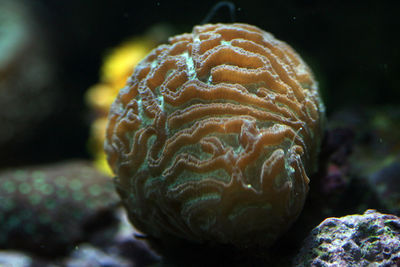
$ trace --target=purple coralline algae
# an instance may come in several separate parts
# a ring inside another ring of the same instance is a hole
[[[400,218],[393,215],[381,214],[375,210],[369,209],[362,215],[353,215],[337,218],[328,218],[311,231],[299,253],[294,260],[294,266],[400,266]]]

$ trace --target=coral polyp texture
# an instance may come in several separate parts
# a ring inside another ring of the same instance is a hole
[[[164,244],[181,242],[231,245],[238,248],[269,247],[293,222],[301,211],[308,191],[309,175],[315,170],[322,129],[324,108],[319,95],[317,85],[309,68],[290,46],[257,27],[245,24],[209,24],[194,27],[193,32],[172,37],[168,44],[157,47],[139,64],[111,107],[105,145],[109,163],[116,175],[117,188],[133,224],[150,238]]]
[[[97,232],[106,232],[107,226],[111,226],[115,220],[113,213],[118,200],[113,184],[108,177],[95,170],[88,161],[69,161],[45,166],[34,166],[22,168],[4,170],[0,172],[0,249],[23,249],[40,255],[49,256],[62,255],[74,247],[77,243],[89,240],[91,235]]]

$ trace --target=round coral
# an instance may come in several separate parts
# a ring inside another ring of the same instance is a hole
[[[137,66],[126,87],[121,90],[110,111],[105,146],[109,163],[117,176],[115,183],[133,224],[150,238],[167,245],[176,244],[177,240],[192,243],[203,243],[248,248],[252,247],[267,248],[291,225],[301,212],[308,190],[309,174],[314,170],[321,137],[324,108],[319,95],[317,85],[309,68],[289,45],[276,39],[270,34],[254,26],[236,23],[195,26],[191,34],[182,34],[169,39],[169,44],[157,47]]]

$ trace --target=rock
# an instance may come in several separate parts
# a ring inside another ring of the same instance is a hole
[[[294,266],[369,266],[373,265],[386,266],[399,266],[400,262],[400,218],[393,215],[382,214],[374,210],[369,209],[362,215],[351,215],[339,218],[328,218],[311,231],[310,235],[306,238],[304,244],[299,253],[294,260]]]
[[[126,210],[121,208],[117,213],[118,218],[119,222],[118,230],[113,239],[112,246],[108,247],[107,249],[118,255],[127,259],[134,263],[134,266],[148,266],[156,263],[157,262],[161,261],[161,257],[153,250],[149,246],[146,241],[143,234],[133,227],[130,223],[127,217]]]
[[[3,267],[56,267],[60,265],[58,265],[44,261],[21,251],[7,250],[0,250],[0,266]]]
[[[129,267],[134,266],[127,260],[119,257],[115,255],[110,255],[103,251],[88,244],[83,244],[76,249],[72,254],[70,258],[67,259],[63,266],[70,267],[91,267],[95,266],[110,267]]]
[[[4,266],[21,267],[30,267],[33,261],[30,257],[26,255],[21,252],[7,251],[0,251],[0,266]]]

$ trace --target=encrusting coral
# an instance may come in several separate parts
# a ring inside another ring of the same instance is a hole
[[[237,23],[233,24],[210,24],[194,27],[193,32],[172,37],[168,44],[157,47],[139,64],[125,87],[121,90],[110,111],[105,146],[109,163],[116,175],[116,185],[131,222],[150,239],[164,245],[172,245],[181,242],[216,245],[228,245],[238,248],[267,248],[293,223],[301,211],[308,191],[309,175],[314,171],[323,127],[324,107],[320,98],[317,85],[309,68],[290,46],[255,26]]]
[[[5,170],[0,173],[0,249],[21,249],[41,255],[53,257],[57,255],[65,254],[79,242],[88,240],[95,232],[100,232],[106,236],[107,229],[111,229],[115,221],[114,211],[118,202],[118,197],[108,176],[102,174],[91,166],[90,162],[82,161],[69,161],[46,166],[36,166]]]

